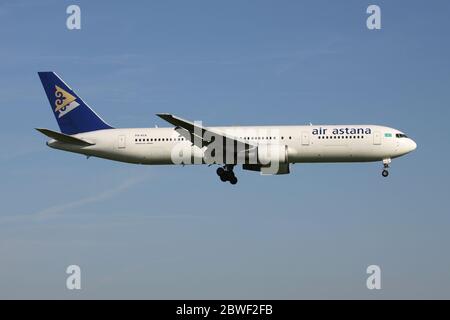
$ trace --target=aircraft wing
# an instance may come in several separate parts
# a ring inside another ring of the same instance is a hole
[[[195,145],[200,148],[207,146],[217,139],[222,140],[225,146],[234,146],[234,150],[245,151],[252,149],[257,148],[257,144],[252,144],[222,132],[208,128],[194,122],[189,121],[167,113],[160,113],[156,115],[176,127],[176,130],[188,140],[189,140]]]

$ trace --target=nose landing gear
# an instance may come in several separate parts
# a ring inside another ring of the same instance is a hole
[[[238,181],[233,171],[233,165],[226,165],[223,167],[219,167],[216,172],[218,176],[219,176],[221,181],[225,182],[228,181],[233,185],[235,185]]]
[[[383,159],[383,164],[384,168],[382,172],[382,176],[384,177],[388,177],[389,173],[388,168],[389,170],[389,164],[391,163],[391,159],[389,158],[387,159]]]

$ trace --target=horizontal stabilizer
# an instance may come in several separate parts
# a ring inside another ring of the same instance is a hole
[[[36,128],[36,130],[53,139],[62,142],[75,145],[83,146],[87,146],[94,145],[94,144],[78,138],[68,135],[54,131],[47,129],[40,128]]]

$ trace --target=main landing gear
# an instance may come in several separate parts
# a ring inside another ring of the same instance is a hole
[[[389,170],[389,164],[391,163],[391,159],[389,158],[387,159],[383,159],[383,164],[384,168],[382,172],[382,176],[384,177],[388,177],[389,173],[388,168]]]
[[[233,185],[235,185],[238,181],[233,171],[233,165],[226,165],[223,167],[219,167],[216,172],[218,176],[219,176],[221,181],[225,182],[228,181]]]

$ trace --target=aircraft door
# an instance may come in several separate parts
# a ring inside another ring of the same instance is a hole
[[[119,135],[118,140],[118,149],[122,149],[126,148],[126,136],[124,135]]]
[[[373,143],[375,145],[380,145],[381,143],[381,133],[379,131],[375,131],[373,135],[373,140],[374,138]]]
[[[310,144],[310,139],[309,132],[305,131],[303,131],[301,137],[301,144],[306,146]]]

